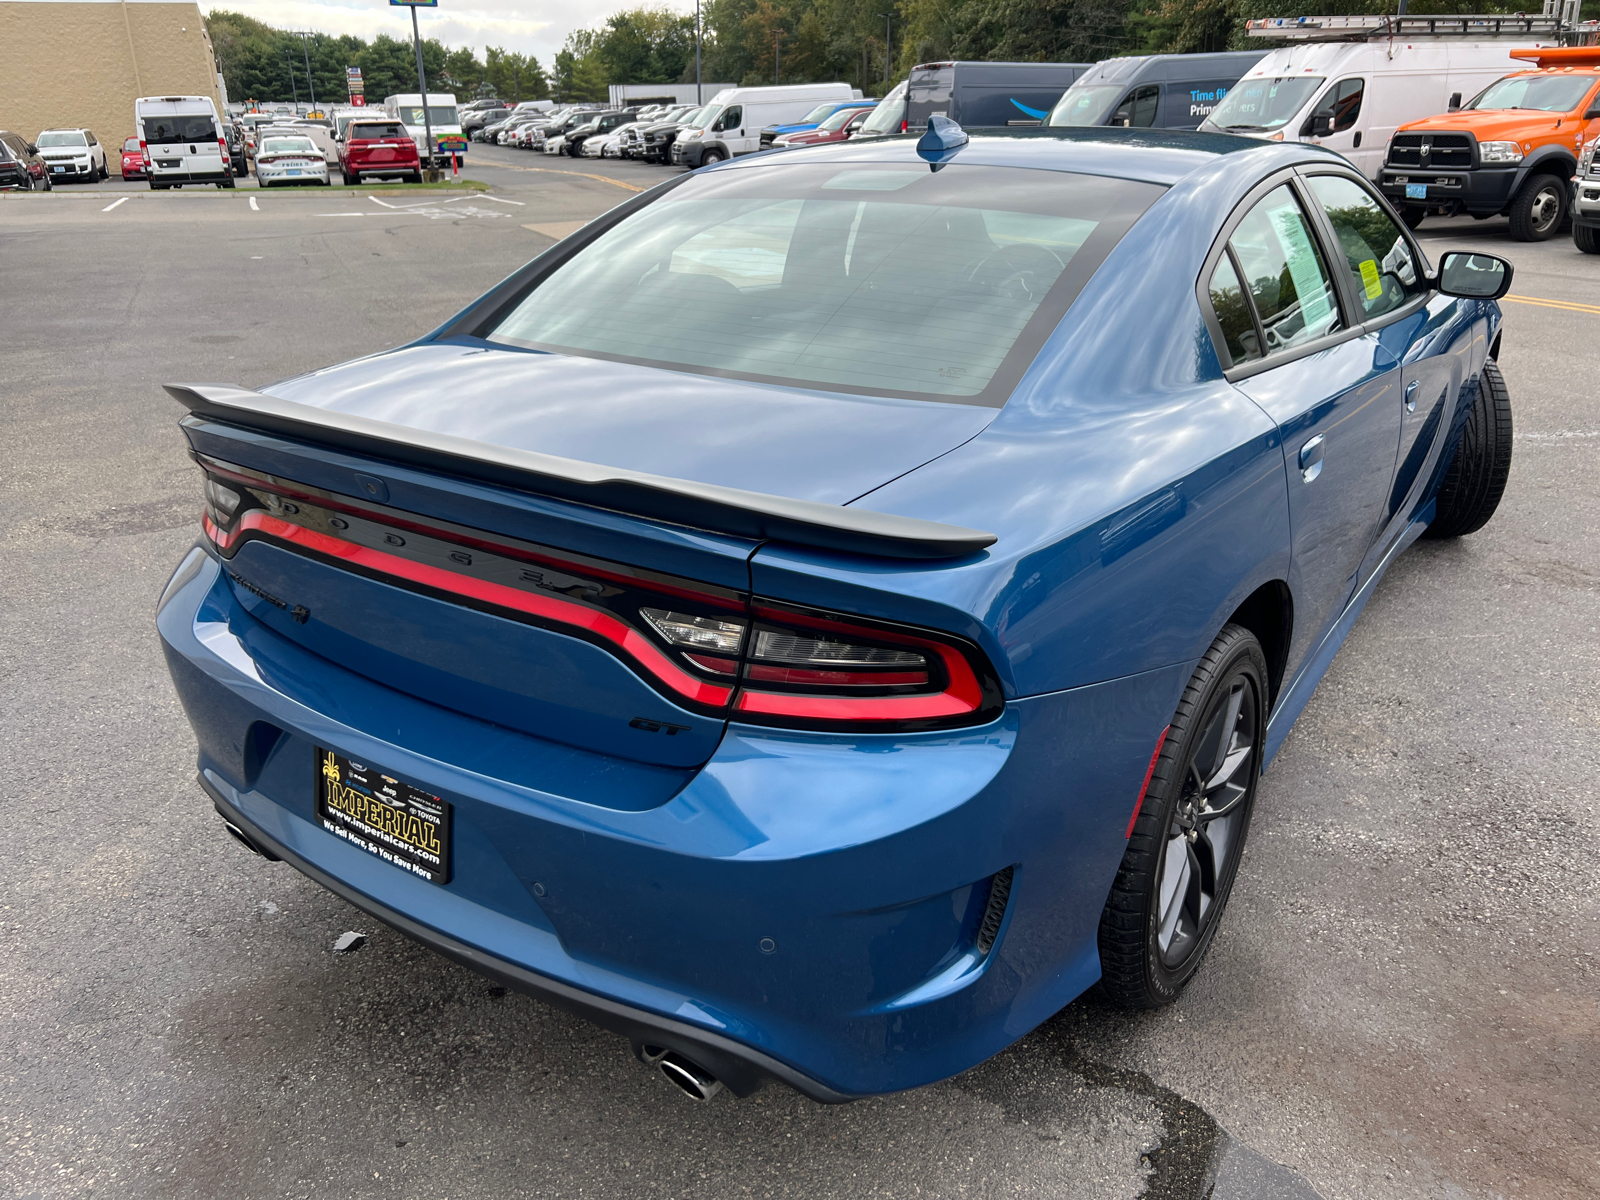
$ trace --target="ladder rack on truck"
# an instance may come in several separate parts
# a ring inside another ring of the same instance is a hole
[[[1355,42],[1388,40],[1457,39],[1482,40],[1502,38],[1537,39],[1582,44],[1595,40],[1600,22],[1578,22],[1580,0],[1547,0],[1543,14],[1401,15],[1318,16],[1248,19],[1248,36],[1283,41],[1324,42]]]

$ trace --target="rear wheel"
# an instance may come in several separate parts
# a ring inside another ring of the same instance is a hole
[[[1503,495],[1511,464],[1513,427],[1509,392],[1496,362],[1491,359],[1484,364],[1474,405],[1457,443],[1455,453],[1436,498],[1435,517],[1424,532],[1431,538],[1459,537],[1477,531],[1491,519]]]
[[[408,181],[415,184],[421,184],[423,181],[423,176],[420,170],[406,177]]]
[[[1567,185],[1553,175],[1535,175],[1527,180],[1511,201],[1508,211],[1511,236],[1518,241],[1545,241],[1559,231],[1566,213]]]
[[[231,175],[218,186],[224,189],[233,190],[236,186],[235,179]]]
[[[1600,228],[1575,224],[1573,228],[1573,237],[1576,248],[1585,254],[1600,254]]]
[[[1100,923],[1099,938],[1103,991],[1115,1002],[1129,1008],[1154,1008],[1173,1002],[1198,969],[1220,923],[1241,858],[1259,778],[1267,708],[1266,658],[1254,634],[1232,623],[1219,633],[1193,674],[1165,736]]]

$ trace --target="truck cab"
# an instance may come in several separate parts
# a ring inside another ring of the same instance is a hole
[[[1379,182],[1383,191],[1414,225],[1425,213],[1468,214],[1480,219],[1505,214],[1510,220],[1512,237],[1524,241],[1544,241],[1561,231],[1569,214],[1572,183],[1585,148],[1600,137],[1600,47],[1561,47],[1511,50],[1510,57],[1533,63],[1533,68],[1504,76],[1457,109],[1400,126],[1391,139]]]

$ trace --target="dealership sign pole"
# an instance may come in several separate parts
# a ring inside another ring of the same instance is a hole
[[[390,0],[391,6],[409,7],[412,12],[414,46],[422,110],[424,119],[427,166],[430,172],[433,168],[433,136],[431,130],[431,116],[429,112],[428,98],[416,9],[420,7],[437,7],[438,0]]]

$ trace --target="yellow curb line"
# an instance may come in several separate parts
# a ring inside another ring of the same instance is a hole
[[[1507,295],[1501,298],[1508,301],[1548,307],[1583,313],[1600,315],[1600,306],[1514,295]]]

